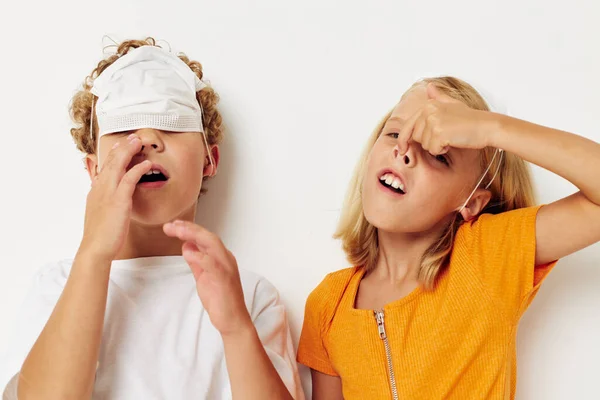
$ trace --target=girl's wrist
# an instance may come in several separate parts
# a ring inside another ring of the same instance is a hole
[[[510,117],[505,115],[491,112],[488,112],[484,123],[486,125],[484,129],[486,137],[485,142],[487,146],[497,148],[503,148],[502,142],[504,144],[506,138],[505,138]]]

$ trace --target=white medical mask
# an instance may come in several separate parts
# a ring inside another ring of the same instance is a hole
[[[142,46],[128,52],[108,67],[94,80],[91,93],[97,96],[97,101],[92,104],[92,116],[90,124],[90,134],[92,134],[94,116],[98,123],[98,143],[101,136],[113,133],[146,128],[177,132],[201,132],[206,146],[211,166],[213,162],[202,123],[202,109],[196,98],[196,92],[202,90],[206,86],[186,64],[176,55],[156,46]]]

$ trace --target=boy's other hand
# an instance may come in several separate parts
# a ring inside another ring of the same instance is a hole
[[[223,336],[239,334],[254,326],[245,304],[238,266],[235,257],[224,245],[218,236],[198,225],[188,221],[176,221],[163,225],[164,232],[169,236],[178,238],[183,241],[182,254],[192,271],[195,278],[199,297],[208,313],[212,323]]]

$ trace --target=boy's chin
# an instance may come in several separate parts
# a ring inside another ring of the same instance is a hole
[[[148,227],[162,227],[166,223],[172,220],[162,216],[152,215],[154,216],[142,215],[136,214],[138,215],[132,215],[131,222],[139,226]]]
[[[145,208],[141,210],[138,209],[134,206],[131,217],[131,221],[137,225],[151,227],[161,227],[166,223],[170,222],[176,219],[187,219],[186,217],[189,213],[184,210],[169,210],[165,207]],[[193,214],[189,215],[193,217]]]

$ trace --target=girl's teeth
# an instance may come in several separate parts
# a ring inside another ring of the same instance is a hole
[[[149,175],[148,176],[153,174],[153,171],[151,170],[146,173],[145,174],[145,175]]]
[[[404,192],[404,186],[400,180],[392,174],[387,173],[389,174],[385,174],[379,178],[381,182],[385,182],[385,184],[394,188],[395,189],[399,189]]]
[[[160,171],[158,170],[152,170],[152,173],[155,174],[160,174]]]

